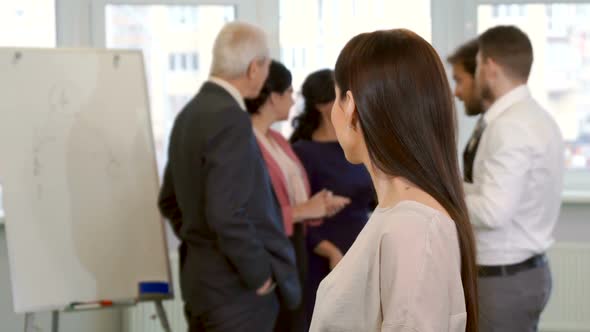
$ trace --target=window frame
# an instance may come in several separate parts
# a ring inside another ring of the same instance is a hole
[[[191,6],[214,5],[235,6],[236,20],[253,21],[257,20],[257,15],[256,0],[83,0],[89,2],[91,15],[91,42],[93,47],[106,47],[106,41],[105,17],[106,11],[105,9],[107,5],[152,5],[175,6]]]

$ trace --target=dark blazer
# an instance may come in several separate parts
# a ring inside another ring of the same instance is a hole
[[[208,81],[176,118],[170,138],[169,156],[159,200],[160,211],[168,219],[182,242],[180,284],[184,301],[189,305],[192,314],[198,314],[223,305],[248,292],[254,292],[271,276],[276,283],[279,296],[286,307],[297,307],[301,297],[301,287],[298,280],[294,251],[285,233],[277,201],[271,189],[269,177],[260,152],[254,137],[249,116],[225,89]]]

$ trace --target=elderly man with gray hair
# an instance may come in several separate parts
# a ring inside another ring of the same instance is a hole
[[[258,28],[248,24],[235,22],[226,25],[217,36],[213,50],[213,61],[210,78],[176,118],[170,138],[169,156],[159,200],[160,211],[170,222],[181,243],[180,282],[189,331],[257,332],[272,331],[279,310],[279,298],[286,307],[295,307],[300,303],[301,289],[298,279],[293,248],[285,235],[281,218],[266,169],[254,137],[243,99],[258,96],[267,76],[270,59],[265,34]]]

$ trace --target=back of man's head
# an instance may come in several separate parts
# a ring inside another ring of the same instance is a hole
[[[470,74],[471,76],[475,76],[476,68],[477,64],[476,62],[476,58],[479,48],[478,39],[473,39],[462,45],[452,54],[447,58],[448,62],[453,65],[458,65],[462,66],[466,73]]]
[[[246,74],[249,66],[253,61],[258,60],[262,61],[269,58],[269,50],[265,33],[258,27],[247,23],[239,22],[233,22],[225,25],[218,34],[214,43],[213,50],[213,58],[211,70],[211,75],[221,77],[227,79],[234,79]]]
[[[491,59],[501,67],[506,75],[515,80],[527,82],[529,77],[533,61],[533,52],[532,45],[527,35],[515,26],[498,26],[490,29],[479,36],[478,41],[482,60]]]

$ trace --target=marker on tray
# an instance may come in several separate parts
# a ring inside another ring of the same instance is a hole
[[[102,301],[86,302],[74,302],[70,304],[69,309],[75,310],[96,309],[100,308],[109,307],[113,305],[113,302],[109,300],[100,300]]]

